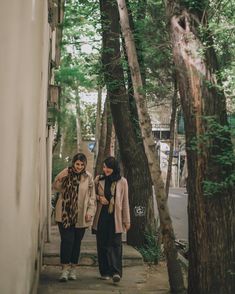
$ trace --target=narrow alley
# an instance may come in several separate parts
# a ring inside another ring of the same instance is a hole
[[[235,110],[235,35],[234,24],[235,1],[168,0],[164,1],[122,0],[1,0],[0,5],[0,160],[0,235],[0,294],[163,294],[176,293],[235,294],[235,289]]]

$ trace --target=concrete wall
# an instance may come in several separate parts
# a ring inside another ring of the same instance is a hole
[[[9,0],[0,2],[0,39],[1,43],[0,50],[0,166],[1,170],[0,183],[0,264],[1,268],[0,275],[0,294],[20,294],[35,293],[40,265],[41,246],[45,233],[47,214],[47,158],[46,153],[47,145],[47,113],[48,65],[50,29],[48,23],[48,13],[47,0]]]

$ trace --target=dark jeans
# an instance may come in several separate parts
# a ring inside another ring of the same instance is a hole
[[[69,228],[64,228],[62,224],[63,223],[58,223],[59,230],[61,238],[60,251],[60,258],[61,264],[67,264],[71,263],[73,264],[77,264],[79,259],[80,253],[81,242],[84,236],[85,232],[85,228],[76,228],[73,226]]]
[[[98,257],[99,269],[101,276],[113,276],[114,274],[118,274],[122,276],[122,233],[115,233],[114,222],[113,216],[107,220],[105,216],[103,219],[102,214],[99,220],[98,229],[96,233],[97,247]]]

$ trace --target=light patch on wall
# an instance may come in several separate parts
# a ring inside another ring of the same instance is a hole
[[[22,173],[22,167],[23,163],[22,154],[22,133],[21,128],[19,128],[17,136],[17,146],[16,163],[16,172],[15,176],[16,188],[15,194],[16,192],[16,201],[18,207],[20,205],[21,191]],[[21,126],[22,124],[20,123],[19,125]]]
[[[32,21],[35,21],[36,5],[36,0],[32,0]]]

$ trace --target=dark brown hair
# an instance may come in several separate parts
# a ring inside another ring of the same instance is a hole
[[[75,154],[72,160],[72,166],[74,166],[75,162],[78,160],[84,163],[84,164],[86,168],[87,163],[87,159],[85,155],[86,154],[81,153],[77,153],[76,156]]]

